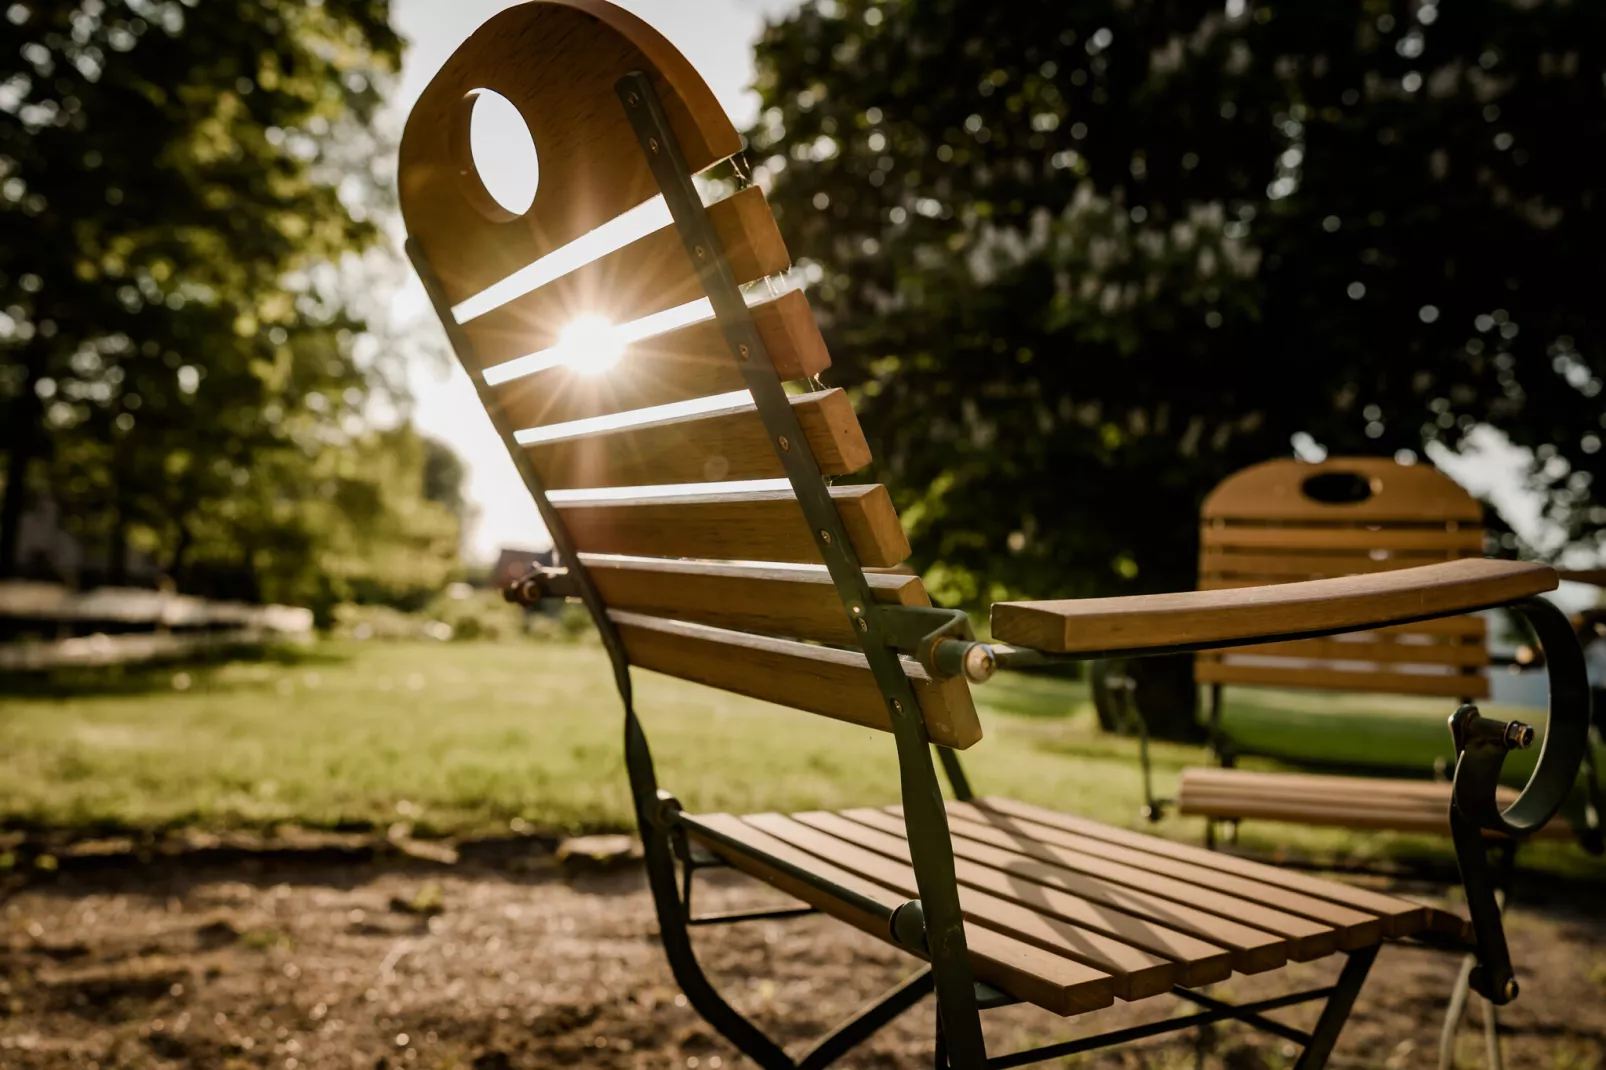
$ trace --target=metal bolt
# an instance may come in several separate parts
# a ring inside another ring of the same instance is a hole
[[[902,713],[903,708],[900,700],[894,699],[892,702],[892,707],[895,713]]]
[[[640,106],[640,99],[638,93],[630,92],[626,98],[627,104],[632,107]]]
[[[789,439],[783,435],[778,437],[778,445],[783,452],[789,452],[790,448],[790,444]]]
[[[655,154],[659,152],[660,148],[659,144],[655,138],[649,138],[648,147],[651,152]]]
[[[858,629],[862,632],[868,632],[868,620],[862,617],[859,617],[856,622]]]
[[[833,540],[829,531],[825,529],[820,529],[819,534],[821,539],[824,543],[829,545]]]
[[[700,261],[706,259],[707,253],[705,247],[701,245],[694,246],[694,256]]]
[[[1508,749],[1515,750],[1522,750],[1530,748],[1534,741],[1535,733],[1532,727],[1522,722],[1512,721],[1505,726],[1504,741]]]
[[[738,353],[741,360],[746,361],[750,359],[750,352],[749,347],[745,344],[738,345]]]
[[[1517,996],[1519,992],[1519,986],[1514,978],[1508,979],[1504,987],[1504,996],[1508,1002],[1514,1000]]]

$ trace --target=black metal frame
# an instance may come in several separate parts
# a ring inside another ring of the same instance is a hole
[[[460,359],[541,514],[564,566],[558,587],[583,601],[599,628],[623,703],[626,766],[661,936],[673,974],[690,1002],[710,1024],[764,1070],[813,1070],[830,1064],[931,992],[937,997],[937,1065],[968,1069],[1011,1067],[1231,1018],[1305,1044],[1300,1070],[1323,1066],[1378,949],[1352,951],[1336,986],[1236,1007],[1184,989],[1176,993],[1206,1008],[1195,1015],[989,1059],[982,1036],[979,1011],[1015,1000],[974,980],[966,947],[946,812],[926,728],[899,654],[912,653],[933,675],[984,679],[1000,664],[1064,660],[1029,650],[976,643],[964,612],[877,605],[811,451],[789,445],[806,442],[648,75],[636,71],[615,83],[618,95],[806,520],[887,705],[899,762],[902,801],[919,897],[891,911],[776,858],[765,861],[836,900],[887,922],[887,938],[931,963],[794,1058],[722,999],[701,970],[690,939],[691,927],[798,916],[813,908],[690,914],[692,877],[711,862],[696,855],[687,840],[688,828],[717,843],[717,832],[698,825],[658,783],[644,731],[634,709],[628,658],[611,617],[540,480],[477,369],[478,363],[421,245],[409,237],[407,251]],[[1318,999],[1327,1001],[1317,1028],[1308,1035],[1265,1018],[1262,1012]],[[939,746],[939,760],[957,798],[972,796],[957,755]],[[1486,764],[1476,749],[1466,774],[1469,794],[1481,785]],[[1486,818],[1469,803],[1469,821]]]

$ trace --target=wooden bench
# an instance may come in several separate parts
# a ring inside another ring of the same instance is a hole
[[[936,994],[938,1066],[1014,1066],[1203,1023],[1235,1019],[1301,1044],[1301,1067],[1323,1066],[1382,940],[1412,938],[1481,948],[1486,985],[1500,1000],[1515,995],[1498,920],[1484,915],[1473,862],[1472,922],[1419,904],[998,798],[974,798],[956,753],[983,737],[968,683],[1031,660],[1085,657],[1084,623],[1127,652],[1329,631],[1524,599],[1555,585],[1550,569],[1494,563],[1299,594],[1294,587],[1232,606],[1229,592],[1182,595],[1178,603],[1016,603],[993,607],[994,645],[975,642],[965,613],[932,608],[918,577],[891,572],[910,552],[888,492],[876,483],[828,484],[824,477],[862,473],[871,455],[846,395],[818,383],[831,362],[804,295],[784,282],[789,257],[760,190],[743,181],[742,140],[690,64],[644,22],[601,0],[543,0],[498,13],[460,47],[422,94],[405,128],[398,179],[410,254],[451,341],[546,522],[563,566],[534,571],[511,589],[512,597],[574,596],[590,609],[612,660],[624,708],[626,764],[665,953],[692,1006],[761,1068],[826,1067],[926,994]],[[900,763],[901,807],[824,813],[689,814],[660,786],[633,699],[632,671],[649,669],[890,733]],[[692,926],[795,914],[692,915],[693,876],[715,862],[738,868],[924,961],[906,982],[795,1058],[728,1004],[701,970],[688,935]],[[984,1008],[1025,1000],[1062,1015],[1170,993],[1197,1009],[1154,1025],[988,1059],[979,1019]],[[472,164],[469,129],[478,93],[502,94],[524,115],[540,155],[539,186],[529,210],[516,216],[491,198]],[[1505,816],[1473,801],[1492,792],[1504,725],[1467,723],[1461,798],[1471,827],[1548,818],[1553,782],[1578,760],[1571,706],[1553,721],[1544,780]],[[1193,990],[1195,985],[1336,954],[1346,956],[1335,984],[1236,1007]],[[1263,1012],[1314,1000],[1324,1009],[1309,1033],[1267,1019]],[[706,171],[726,182],[707,204],[691,178]],[[1532,607],[1551,644],[1574,640]],[[1558,648],[1552,672],[1583,671]],[[951,786],[944,801],[932,743]]]

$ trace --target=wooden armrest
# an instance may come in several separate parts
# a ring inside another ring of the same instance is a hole
[[[1110,598],[995,603],[990,616],[994,639],[1051,653],[1086,654],[1165,649],[1196,649],[1345,632],[1440,617],[1503,605],[1557,588],[1556,571],[1542,564],[1485,559],[1469,559],[1370,574],[1255,587]]]
[[[1572,582],[1606,588],[1606,567],[1597,569],[1571,570],[1563,570],[1558,573],[1560,579],[1567,582]]]

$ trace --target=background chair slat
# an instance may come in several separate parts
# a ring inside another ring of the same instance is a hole
[[[1236,662],[1218,655],[1199,655],[1194,676],[1199,682],[1338,691],[1359,691],[1375,693],[1481,699],[1489,696],[1489,683],[1483,672],[1423,673],[1360,671],[1302,665],[1284,667]]]
[[[606,604],[615,608],[738,630],[852,646],[860,640],[824,566],[740,565],[725,563],[584,554],[580,555]],[[919,576],[871,572],[866,579],[878,602],[929,607],[929,600]]]
[[[633,665],[786,706],[885,731],[891,731],[890,711],[862,653],[825,647],[616,610],[610,612]],[[913,659],[903,658],[903,666],[914,687],[931,741],[957,749],[967,748],[981,739],[981,728],[968,690],[960,678],[934,682]]]
[[[1290,526],[1211,524],[1203,529],[1201,539],[1204,548],[1284,549],[1387,551],[1430,551],[1444,555],[1443,559],[1482,553],[1483,548],[1482,529],[1464,527],[1452,530],[1445,527],[1367,526]]]
[[[822,562],[800,507],[790,490],[688,493],[669,496],[555,502],[579,550],[600,553],[747,561]],[[909,545],[887,492],[879,485],[833,487],[830,494],[861,563],[869,568],[897,565],[909,555]]]
[[[717,322],[709,319],[629,344],[614,365],[600,374],[581,365],[562,364],[496,385],[491,390],[512,428],[523,429],[624,412],[746,389],[745,381]],[[785,381],[809,379],[829,368],[830,358],[803,291],[792,290],[775,299],[751,306],[751,314],[779,378]]]
[[[549,490],[675,484],[784,477],[785,471],[753,402],[746,398],[711,412],[607,430],[598,430],[528,446],[526,450]],[[848,475],[861,469],[870,462],[870,450],[846,393],[838,388],[791,397],[791,403],[806,441],[787,444],[789,449],[810,449],[824,475]]]

